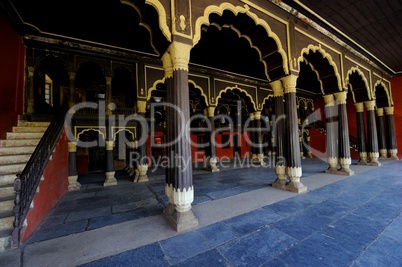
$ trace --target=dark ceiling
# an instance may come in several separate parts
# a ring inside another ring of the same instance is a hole
[[[73,0],[65,1],[43,0],[34,1],[26,0],[1,0],[0,6],[9,16],[20,33],[66,36],[109,45],[121,48],[146,52],[160,56],[169,44],[158,27],[158,17],[154,8],[146,4],[144,0],[130,0],[139,7],[140,16],[135,9],[122,4],[117,0],[100,1],[96,0]],[[281,1],[293,7],[300,12],[338,36],[349,45],[355,48],[359,45],[368,51],[365,55],[376,64],[387,70],[390,75],[402,75],[402,0],[384,0],[380,1],[368,0],[301,0],[297,1],[289,0]],[[248,51],[244,55],[248,67],[231,64],[227,65],[229,71],[240,71],[248,75],[263,79],[266,74],[275,77],[283,76],[283,70],[277,68],[276,61],[281,66],[281,58],[269,58],[268,73],[264,73],[262,62],[244,39],[236,36],[233,32],[226,28],[219,29],[225,24],[237,25],[228,22],[234,15],[218,18],[211,18],[218,27],[207,27],[203,33],[203,38],[193,50],[202,50],[217,42],[208,40],[217,36],[221,44],[230,42],[233,46],[233,50]],[[192,53],[192,62],[202,64],[208,63],[212,66],[211,60],[217,62],[227,62],[221,58],[225,57],[231,62],[240,62],[230,57],[231,53],[222,47],[219,53],[211,54],[201,53]],[[343,37],[335,30],[328,27],[318,16],[323,18],[350,38]],[[271,50],[266,53],[276,51],[268,37],[266,46]],[[253,34],[262,39],[257,27],[252,33],[244,32],[248,35]],[[147,30],[147,25],[157,30],[151,33]],[[213,67],[224,68],[218,64]],[[314,14],[309,14],[310,9]]]
[[[359,45],[366,50],[365,56],[372,60],[379,66],[386,68],[391,75],[402,75],[402,0],[300,0],[296,1],[292,0],[281,0],[286,3],[339,37],[349,45],[355,48]],[[325,22],[321,21],[319,17],[322,18],[335,27],[341,32],[351,38],[355,43],[340,35],[334,30],[325,25]],[[309,9],[318,15],[318,16],[310,15]]]

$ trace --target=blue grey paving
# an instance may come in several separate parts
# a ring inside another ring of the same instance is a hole
[[[365,266],[402,266],[402,200],[402,162],[394,162],[367,172],[353,176],[310,192],[287,199],[244,214],[167,239],[154,243],[154,247],[159,249],[170,266]],[[114,265],[127,255],[123,253],[93,262],[94,266],[99,263]],[[143,249],[139,247],[131,252]]]

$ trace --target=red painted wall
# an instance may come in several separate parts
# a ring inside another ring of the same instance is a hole
[[[1,35],[0,50],[0,61],[3,67],[0,70],[0,139],[5,139],[6,135],[6,132],[11,131],[12,126],[16,126],[18,115],[22,114],[23,110],[23,95],[24,73],[24,68],[25,48],[20,37],[9,24],[1,12],[0,14],[0,31]]]
[[[396,138],[398,150],[398,157],[402,159],[402,76],[398,76],[391,79],[392,97],[393,97],[394,105],[394,120],[395,124]]]
[[[48,163],[43,174],[44,179],[39,186],[39,193],[34,196],[34,208],[27,214],[27,227],[21,231],[21,242],[24,242],[35,230],[52,209],[55,206],[68,190],[68,142],[66,134],[63,133],[56,147],[51,159]]]

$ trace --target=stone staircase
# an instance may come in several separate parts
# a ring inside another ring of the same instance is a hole
[[[15,192],[13,185],[17,173],[21,173],[47,128],[50,123],[48,122],[30,122],[19,120],[17,126],[13,127],[12,132],[8,132],[6,136],[6,140],[0,140],[0,252],[11,247],[11,233],[12,233],[14,217],[13,212]]]

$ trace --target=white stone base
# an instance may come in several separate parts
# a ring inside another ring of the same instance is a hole
[[[105,180],[103,184],[103,186],[110,186],[117,185],[117,181],[115,177],[115,173],[114,171],[112,172],[105,172],[106,179]]]
[[[75,191],[79,190],[81,185],[77,182],[78,176],[79,175],[74,175],[76,176],[68,176],[68,180],[69,184],[68,187],[68,191]]]

